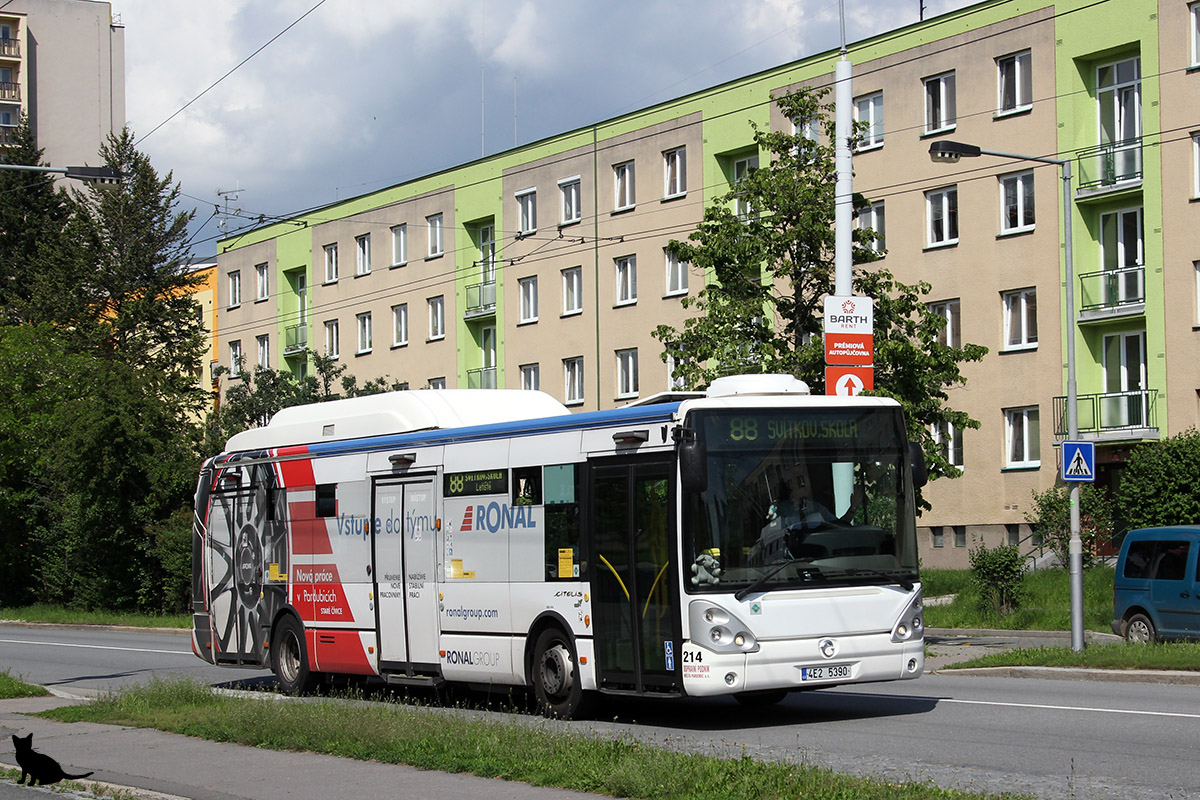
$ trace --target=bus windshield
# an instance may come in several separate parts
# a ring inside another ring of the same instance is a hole
[[[903,422],[898,408],[868,408],[693,411],[688,422],[705,454],[706,486],[703,492],[686,491],[683,500],[683,547],[686,585],[689,592],[750,592],[857,584],[897,584],[911,588],[918,575],[915,528]]]

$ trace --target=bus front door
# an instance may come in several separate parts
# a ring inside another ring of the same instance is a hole
[[[376,482],[372,520],[375,592],[380,666],[382,670],[402,670],[410,675],[434,673],[439,669],[438,644],[439,632],[435,573],[436,532],[435,483],[431,480],[413,481]]]
[[[677,662],[680,637],[680,616],[676,582],[677,563],[672,522],[674,504],[670,461],[652,462],[616,459],[591,463],[592,553],[591,579],[595,637],[594,648],[599,686],[603,689],[644,693],[674,694],[679,691]]]

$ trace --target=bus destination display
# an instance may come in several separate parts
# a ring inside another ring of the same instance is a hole
[[[444,497],[450,497],[501,494],[508,492],[509,469],[499,469],[483,471],[451,473],[444,474]]]

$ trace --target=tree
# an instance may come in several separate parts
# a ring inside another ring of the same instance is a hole
[[[683,299],[683,305],[700,313],[686,320],[681,331],[664,325],[654,331],[675,367],[674,377],[691,387],[702,387],[721,375],[741,372],[788,373],[803,379],[814,392],[824,392],[823,301],[834,289],[835,151],[802,135],[762,130],[751,122],[756,148],[769,157],[769,163],[739,178],[731,191],[705,210],[704,219],[686,242],[670,241],[667,252],[713,278],[696,296]],[[980,423],[947,405],[947,388],[964,382],[959,365],[983,358],[987,348],[969,343],[957,348],[944,343],[945,318],[931,311],[923,299],[931,291],[928,284],[905,285],[884,269],[865,267],[880,256],[870,248],[877,238],[873,231],[861,229],[855,232],[853,286],[857,294],[874,297],[875,393],[895,397],[903,407],[911,439],[922,441],[931,477],[960,475],[930,433],[935,427],[978,428]],[[820,104],[828,90],[804,89],[775,100],[787,119],[815,121],[826,130],[828,142],[836,139],[829,106]],[[856,209],[865,205],[863,198],[856,197]]]
[[[1193,428],[1159,442],[1143,444],[1132,451],[1117,492],[1117,503],[1131,528],[1200,523],[1200,432]]]
[[[1056,485],[1040,493],[1033,491],[1033,507],[1026,515],[1026,519],[1056,555],[1060,566],[1066,568],[1069,564],[1070,518],[1069,486]],[[1096,558],[1095,548],[1097,544],[1110,540],[1114,532],[1112,503],[1106,489],[1085,482],[1080,489],[1080,536],[1083,547],[1083,563],[1086,568],[1092,566]]]

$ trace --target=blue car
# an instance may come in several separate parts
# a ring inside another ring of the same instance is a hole
[[[1131,530],[1124,539],[1117,564],[1114,585],[1114,616],[1111,629],[1131,643],[1145,643],[1168,639],[1200,639],[1200,575],[1197,570],[1200,559],[1200,524]]]

